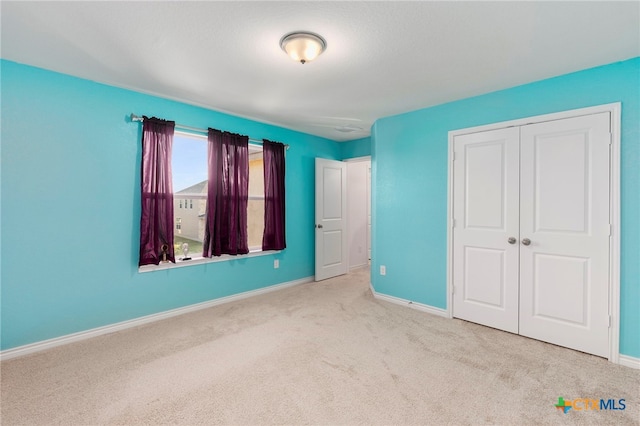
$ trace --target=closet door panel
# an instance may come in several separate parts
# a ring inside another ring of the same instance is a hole
[[[454,213],[453,312],[455,317],[511,332],[518,333],[518,245],[509,243],[508,238],[518,239],[518,195],[519,129],[511,128],[459,136],[454,139]]]
[[[520,334],[541,340],[602,356],[608,356],[609,228],[609,112],[592,115],[529,125],[521,127],[520,210]]]

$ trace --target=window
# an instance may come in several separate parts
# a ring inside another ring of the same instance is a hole
[[[174,236],[174,243],[177,261],[183,257],[182,247],[185,242],[189,245],[188,257],[197,258],[202,256],[205,227],[205,220],[207,189],[207,137],[193,134],[176,131],[174,135],[172,154],[172,173],[174,196],[174,217],[179,217],[176,221]],[[249,145],[249,175],[248,226],[248,243],[251,252],[260,251],[262,246],[262,237],[264,230],[264,188],[262,147],[258,145]],[[178,213],[178,209],[182,209],[184,199],[184,209]]]
[[[189,257],[200,257],[202,253],[202,243],[204,236],[204,217],[206,206],[207,182],[207,142],[206,137],[179,132],[175,132],[173,141],[172,158],[172,173],[174,197],[174,217],[176,217],[176,228],[178,232],[174,232],[174,246],[177,260],[183,257],[182,244],[187,243],[189,248],[188,253]],[[196,202],[196,209],[188,209],[188,200]],[[188,210],[177,211],[183,208]]]
[[[249,145],[249,187],[248,192],[249,196],[247,221],[248,225],[248,244],[251,251],[261,250],[264,227],[264,210],[265,206],[264,185],[263,156],[262,147],[255,145]]]

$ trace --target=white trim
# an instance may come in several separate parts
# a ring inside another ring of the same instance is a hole
[[[99,336],[124,330],[157,321],[212,307],[223,304],[263,294],[314,281],[314,277],[311,276],[254,290],[244,292],[170,310],[96,328],[25,345],[5,350],[0,352],[0,360],[6,360],[50,349],[59,346],[84,340]]]
[[[610,241],[610,270],[609,313],[611,320],[609,338],[610,349],[609,360],[614,363],[621,363],[619,348],[620,324],[620,228],[621,224],[620,217],[620,169],[621,123],[621,103],[608,104],[611,115],[611,144],[610,167],[610,220],[611,224]]]
[[[370,156],[366,156],[350,158],[342,160],[344,162],[358,162],[371,161],[371,156],[369,155]]]
[[[448,318],[453,318],[452,310],[453,272],[453,228],[455,224],[453,217],[453,174],[454,170],[453,163],[455,159],[454,154],[453,134],[449,131],[448,152],[448,182],[447,193],[447,256],[446,279],[447,286],[446,293],[446,310]]]
[[[371,283],[370,284],[370,289],[374,297],[374,298],[407,307],[441,317],[450,318],[446,310],[423,304],[404,299],[399,298],[376,292]]]
[[[544,122],[559,120],[576,117],[595,114],[603,112],[612,112],[617,109],[619,112],[621,103],[613,103],[594,106],[564,111],[512,120],[473,127],[449,131],[450,141],[452,136],[458,136],[468,134],[501,129],[509,127],[515,127]]]
[[[571,110],[542,115],[452,131],[448,132],[449,155],[448,162],[447,237],[447,306],[446,310],[448,317],[452,318],[453,262],[453,217],[453,144],[454,138],[461,135],[537,123],[557,120],[606,112],[610,112],[611,122],[610,216],[612,230],[610,240],[610,275],[609,298],[609,312],[611,319],[611,324],[609,336],[609,355],[608,360],[613,363],[623,363],[622,357],[619,353],[620,313],[620,183],[621,102],[613,103]],[[628,363],[635,358],[625,357],[624,362]]]
[[[640,369],[640,358],[633,357],[625,355],[619,354],[618,355],[618,364],[623,365],[623,366],[635,369]]]
[[[138,272],[141,273],[153,272],[154,271],[171,269],[212,263],[230,261],[262,256],[277,254],[281,252],[280,250],[264,251],[258,249],[257,251],[253,251],[247,254],[234,256],[228,255],[214,256],[210,258],[200,257],[195,257],[187,261],[182,261],[177,258],[176,263],[161,263],[157,265],[146,265],[138,267]]]
[[[349,266],[349,271],[354,271],[359,269],[363,269],[369,267],[368,261],[367,263],[358,264],[358,265]]]

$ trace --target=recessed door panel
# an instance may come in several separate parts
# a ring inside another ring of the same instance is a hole
[[[548,321],[550,328],[559,322],[571,325],[586,326],[589,316],[589,260],[585,258],[544,254],[538,254],[533,257],[534,265],[533,290],[533,316],[542,321]]]
[[[345,177],[342,169],[338,167],[330,167],[328,166],[323,168],[322,172],[323,186],[322,201],[323,213],[322,218],[325,220],[342,220],[343,209],[342,208],[342,197],[336,196],[336,190],[342,186],[342,181]]]
[[[333,266],[342,262],[342,230],[335,230],[333,231],[328,231],[323,233],[324,241],[323,249],[324,261],[324,266],[329,267]]]
[[[465,216],[465,228],[480,228],[500,230],[504,231],[505,196],[504,189],[506,168],[504,154],[506,141],[502,139],[483,143],[465,145]]]
[[[589,167],[589,133],[582,129],[572,132],[563,132],[544,134],[535,136],[533,142],[534,161],[535,227],[537,232],[578,232],[583,233],[588,231],[589,213],[588,203],[590,190]]]
[[[490,308],[504,310],[505,277],[504,250],[499,250],[474,247],[466,247],[464,261],[464,278],[463,295],[465,303],[476,303]]]

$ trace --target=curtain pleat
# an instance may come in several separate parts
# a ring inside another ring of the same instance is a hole
[[[139,266],[151,264],[157,264],[165,260],[175,263],[173,228],[173,196],[171,166],[172,145],[175,126],[175,122],[152,118],[144,117],[142,141],[141,194],[141,222]]]
[[[244,136],[221,131],[209,128],[208,133],[208,193],[205,217],[206,222],[203,249],[203,257],[219,256],[223,254],[248,254],[247,216],[249,164],[248,157],[248,136]]]
[[[286,248],[285,227],[285,146],[281,143],[269,141],[265,139],[263,141],[263,154],[265,197],[264,230],[262,244],[262,250],[281,250]]]

